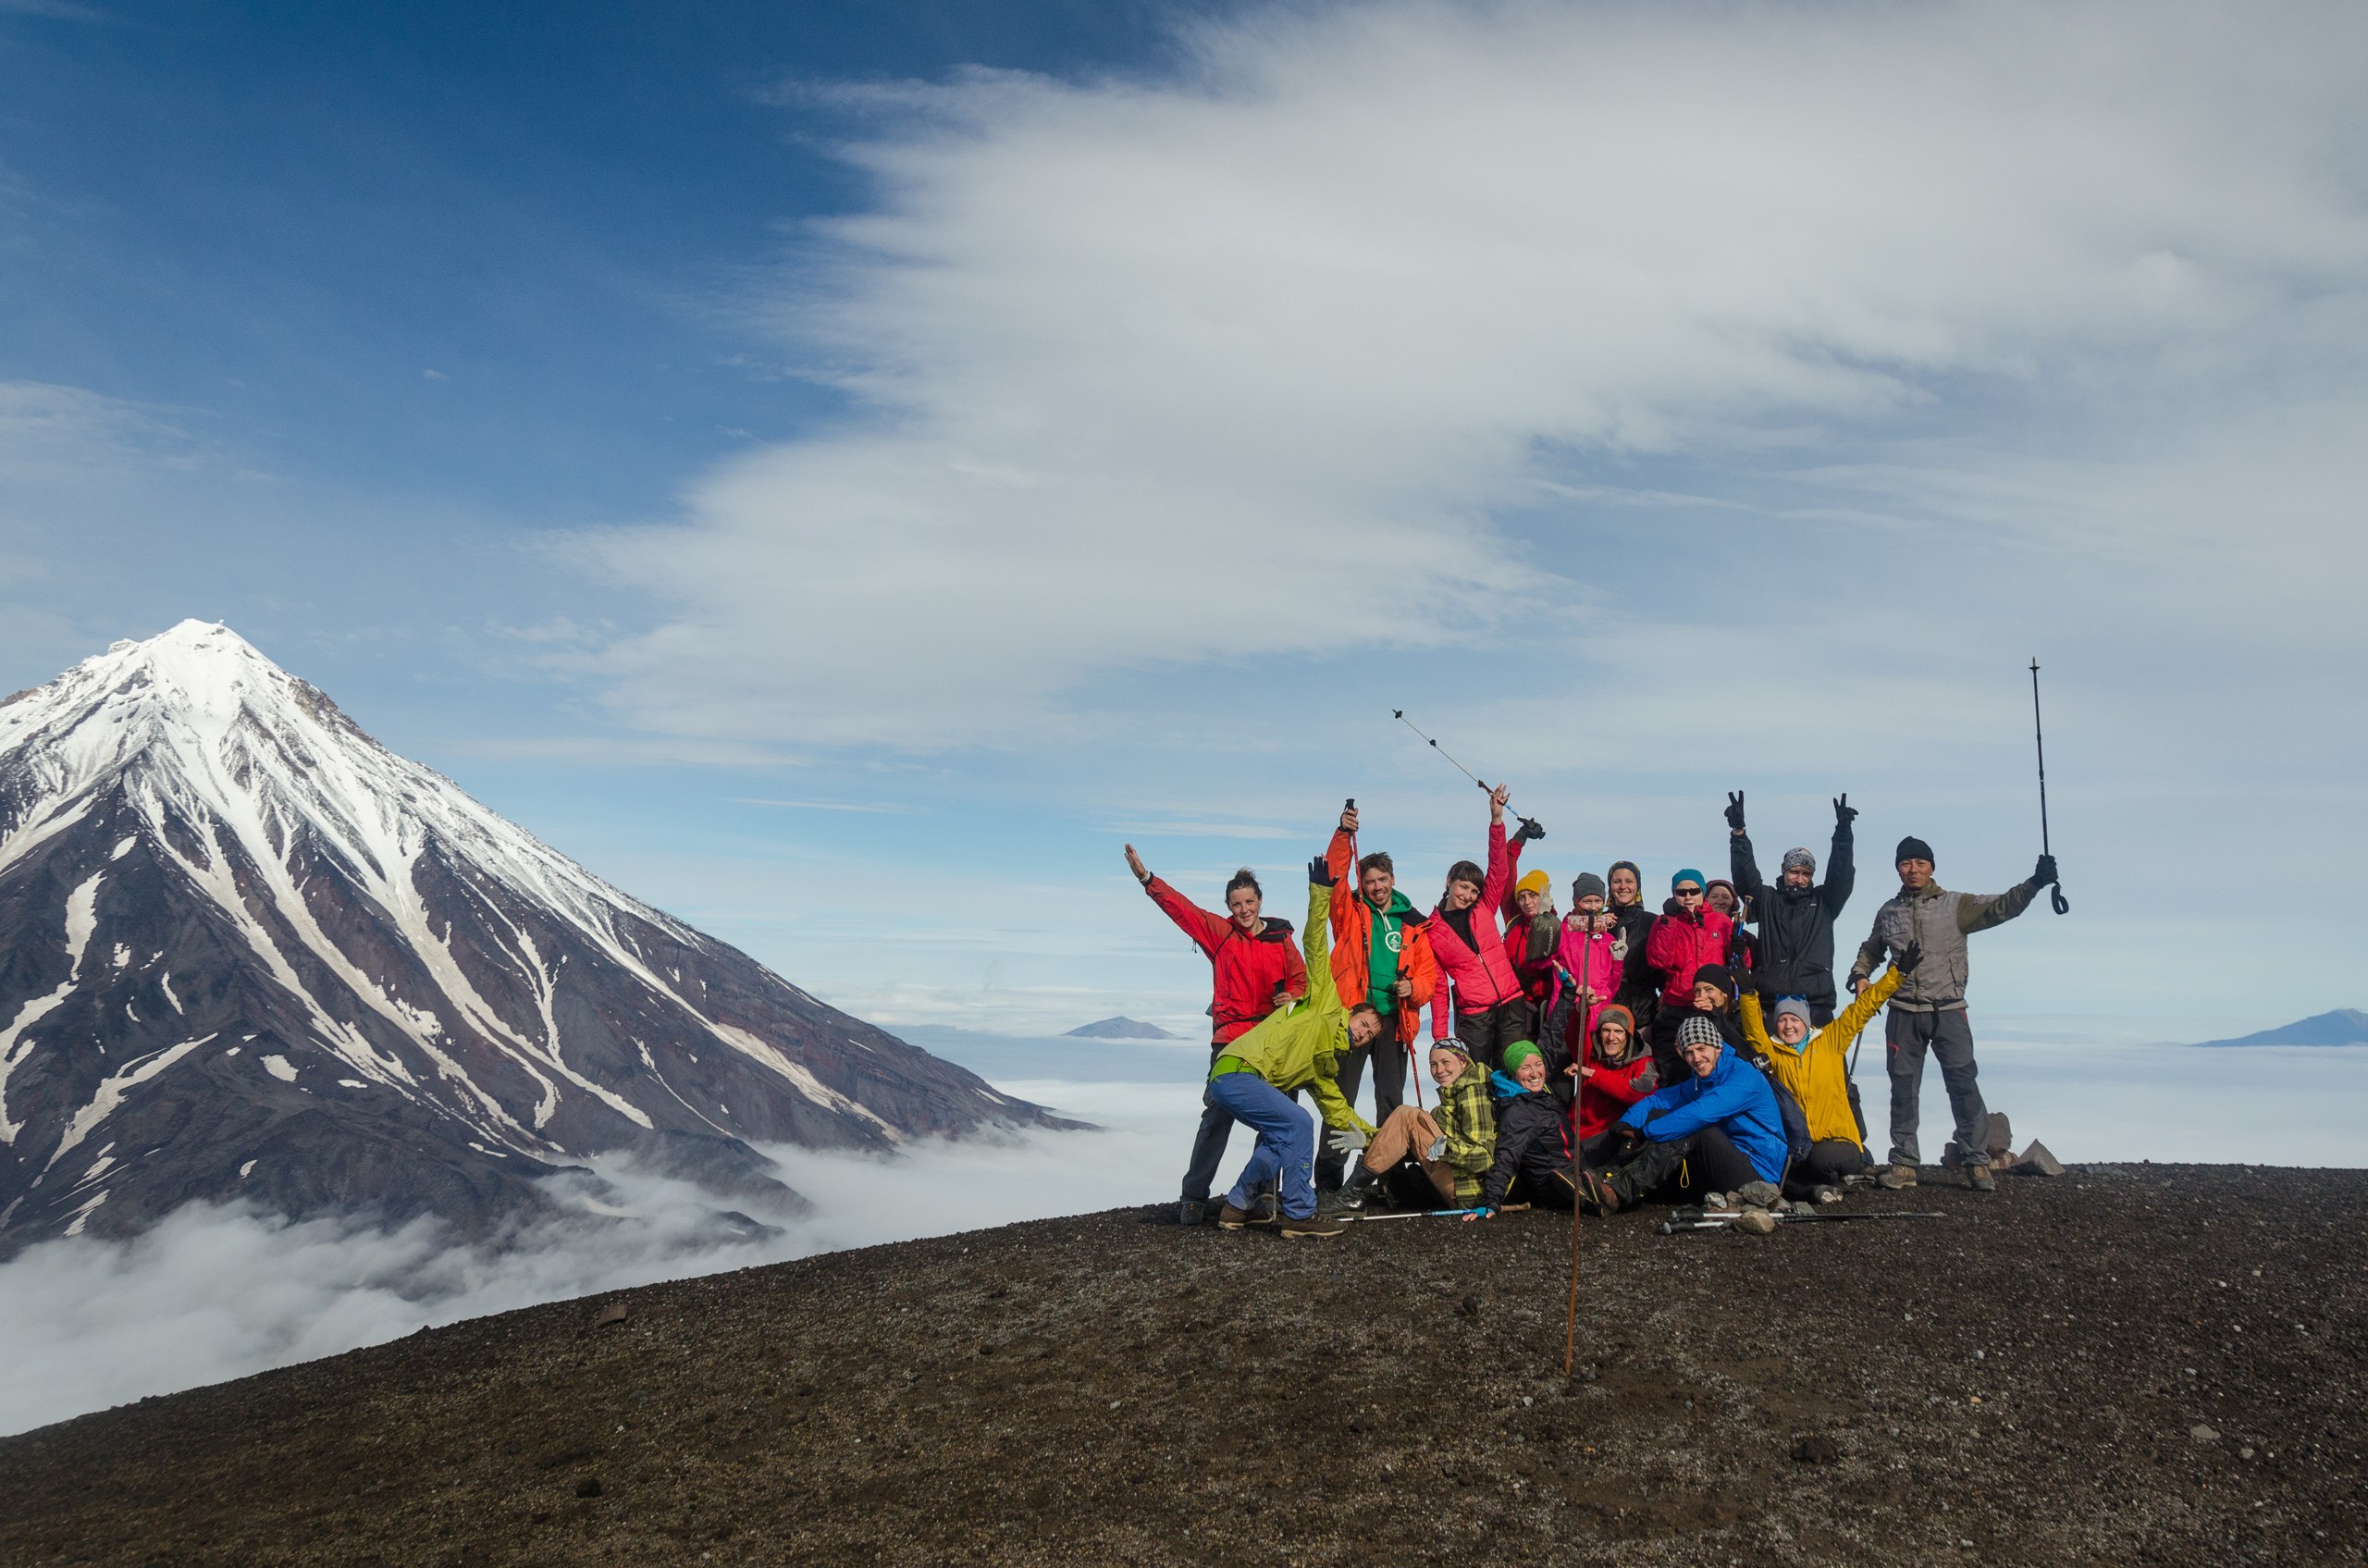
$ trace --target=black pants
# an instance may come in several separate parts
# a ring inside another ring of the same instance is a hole
[[[1838,1185],[1844,1177],[1867,1170],[1871,1162],[1864,1147],[1848,1140],[1835,1139],[1815,1142],[1807,1156],[1790,1168],[1783,1188],[1787,1196],[1807,1199],[1817,1186]]]
[[[1919,1163],[1918,1133],[1921,1084],[1927,1051],[1938,1059],[1955,1120],[1956,1141],[1961,1150],[1987,1150],[1990,1117],[1978,1084],[1973,1041],[1966,1010],[1961,1007],[1928,1012],[1911,1012],[1893,1006],[1886,1014],[1886,1040],[1891,1093],[1891,1163],[1912,1166]]]
[[[1613,1184],[1627,1202],[1655,1195],[1690,1200],[1710,1192],[1729,1192],[1761,1179],[1749,1160],[1720,1127],[1711,1126],[1671,1142],[1644,1143],[1612,1167]]]
[[[1353,1108],[1370,1059],[1373,1073],[1375,1111],[1372,1120],[1377,1125],[1403,1102],[1408,1057],[1405,1045],[1394,1038],[1394,1016],[1383,1015],[1384,1034],[1370,1046],[1355,1047],[1342,1054],[1336,1080],[1344,1100]],[[1336,1191],[1341,1185],[1347,1157],[1332,1150],[1326,1137],[1319,1132],[1314,1184],[1319,1191]]]
[[[1512,1043],[1523,1041],[1535,1042],[1535,1011],[1526,997],[1516,997],[1487,1009],[1468,1010],[1457,1006],[1454,1016],[1456,1036],[1465,1044],[1473,1059],[1491,1070],[1500,1068],[1502,1051]]]

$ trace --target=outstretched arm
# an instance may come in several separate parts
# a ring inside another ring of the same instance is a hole
[[[1307,917],[1300,934],[1308,1002],[1338,1011],[1340,1004],[1328,961],[1329,945],[1327,908],[1334,883],[1326,858],[1319,858],[1309,864],[1309,902]]]
[[[1846,793],[1834,799],[1836,823],[1831,841],[1826,880],[1819,893],[1829,918],[1837,918],[1855,888],[1854,820],[1858,809],[1848,806]]]
[[[1212,958],[1217,953],[1229,921],[1224,917],[1201,908],[1145,868],[1131,845],[1126,846],[1127,860],[1139,882],[1163,912]]]

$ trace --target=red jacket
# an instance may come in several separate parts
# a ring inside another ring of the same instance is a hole
[[[1504,946],[1497,917],[1511,881],[1511,863],[1502,821],[1490,823],[1487,870],[1480,896],[1468,912],[1473,941],[1468,945],[1445,915],[1444,904],[1433,912],[1428,924],[1431,949],[1441,971],[1454,983],[1454,1005],[1467,1011],[1482,1011],[1523,995],[1523,987]],[[1433,996],[1433,1038],[1445,1038],[1450,1031],[1447,992],[1441,991]]]
[[[1610,1068],[1590,1061],[1595,1075],[1581,1080],[1581,1092],[1576,1103],[1577,1134],[1583,1142],[1601,1135],[1633,1105],[1660,1087],[1650,1050],[1640,1050],[1622,1067]]]
[[[1213,962],[1215,994],[1208,1010],[1213,1022],[1213,1041],[1227,1043],[1275,1011],[1273,999],[1278,991],[1297,1000],[1306,997],[1308,987],[1303,960],[1289,922],[1267,917],[1257,934],[1245,933],[1230,918],[1202,909],[1155,875],[1145,886],[1151,897]]]
[[[1533,963],[1526,958],[1530,937],[1530,924],[1519,914],[1517,887],[1510,884],[1518,878],[1522,844],[1508,840],[1508,886],[1500,905],[1507,957],[1526,998],[1542,1007],[1550,1004],[1554,984],[1554,948],[1550,942],[1545,953]],[[1550,889],[1548,896],[1541,902],[1541,915],[1551,913]]]
[[[1698,918],[1666,914],[1656,919],[1647,940],[1646,957],[1650,966],[1664,976],[1661,996],[1666,1006],[1691,1006],[1695,973],[1700,967],[1725,964],[1733,926],[1726,916],[1706,905],[1698,907]]]

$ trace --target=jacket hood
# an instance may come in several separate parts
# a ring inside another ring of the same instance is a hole
[[[1402,890],[1393,888],[1389,902],[1381,912],[1397,916],[1406,924],[1423,924],[1425,919]],[[1359,893],[1358,897],[1370,910],[1374,906]]]

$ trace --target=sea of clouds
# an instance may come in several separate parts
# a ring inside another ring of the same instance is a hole
[[[18,1431],[150,1395],[208,1384],[393,1339],[424,1327],[672,1278],[781,1262],[818,1253],[1172,1198],[1196,1117],[1206,1048],[1196,1044],[1006,1040],[933,1030],[928,1044],[985,1073],[1001,1089],[1093,1124],[1092,1130],[919,1143],[894,1159],[773,1147],[786,1181],[814,1204],[809,1216],[750,1212],[780,1228],[763,1239],[717,1243],[711,1198],[683,1183],[605,1164],[606,1204],[631,1211],[621,1220],[584,1211],[519,1234],[502,1248],[457,1242],[430,1221],[388,1229],[329,1220],[293,1222],[238,1207],[190,1205],[133,1241],[78,1238],[37,1245],[0,1267],[0,1432]],[[2019,1143],[2038,1137],[2066,1161],[2359,1166],[2368,1149],[2368,1047],[2212,1050],[2115,1039],[2128,1029],[2047,1020],[1995,1027],[1980,1044],[1981,1080],[1992,1105],[2011,1115]],[[1879,1027],[1870,1031],[1856,1070],[1880,1153],[1888,1104]],[[1950,1123],[1936,1068],[1928,1068],[1922,1112],[1926,1158],[1936,1157]],[[1227,1174],[1248,1150],[1237,1136]]]

